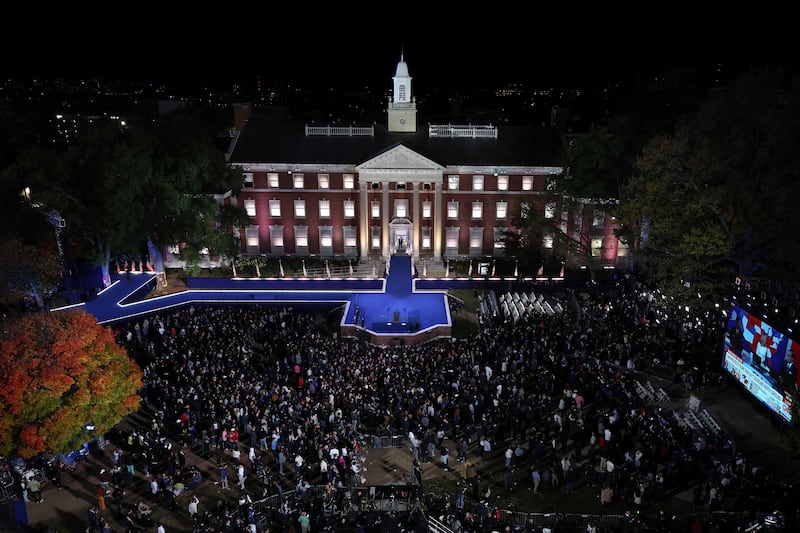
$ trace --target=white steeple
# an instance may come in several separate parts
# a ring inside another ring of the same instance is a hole
[[[396,69],[395,75],[393,78],[393,91],[391,100],[388,107],[388,130],[391,132],[416,132],[416,102],[412,95],[411,86],[411,82],[412,78],[409,73],[408,66],[404,59],[404,55],[401,50],[401,56]]]

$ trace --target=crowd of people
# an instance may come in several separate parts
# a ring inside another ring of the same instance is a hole
[[[708,384],[713,372],[691,357],[719,335],[719,317],[690,317],[656,310],[634,278],[622,278],[606,287],[594,287],[577,296],[571,317],[542,315],[524,325],[499,317],[485,321],[474,337],[439,340],[420,345],[376,346],[356,340],[337,340],[317,314],[266,306],[218,307],[193,306],[115,326],[116,335],[144,370],[143,411],[152,414],[148,424],[127,433],[110,470],[111,501],[132,531],[149,524],[150,506],[127,498],[137,473],[150,480],[150,503],[180,514],[174,498],[204,482],[218,483],[222,491],[239,485],[238,506],[192,500],[187,516],[196,531],[263,531],[267,524],[257,513],[252,501],[294,490],[278,512],[284,521],[304,531],[325,525],[323,509],[340,490],[364,484],[363,457],[372,442],[366,435],[403,435],[412,450],[415,467],[428,461],[463,470],[463,480],[454,496],[432,503],[430,511],[444,518],[454,530],[478,531],[492,519],[490,489],[475,463],[499,459],[510,474],[506,490],[525,487],[535,493],[593,485],[603,506],[624,502],[622,508],[635,510],[662,499],[673,489],[696,485],[698,509],[725,510],[734,505],[776,503],[788,514],[794,514],[793,489],[746,459],[725,434],[697,435],[674,424],[658,405],[644,405],[633,385],[637,370],[656,364],[691,376],[690,387]],[[218,471],[204,476],[185,460],[185,448],[216,462]],[[321,497],[308,497],[318,485],[325,487]],[[750,492],[760,494],[758,502],[743,499]],[[416,471],[410,483],[423,484]]]

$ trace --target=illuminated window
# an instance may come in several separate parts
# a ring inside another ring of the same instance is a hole
[[[247,226],[244,230],[244,238],[247,244],[247,254],[256,254],[261,253],[261,248],[259,245],[258,230],[258,226]]]
[[[583,225],[583,213],[579,211],[573,214],[573,227],[577,230],[581,230]]]
[[[395,217],[400,218],[408,218],[408,199],[399,199],[395,201]]]
[[[424,201],[422,207],[422,218],[425,219],[431,219],[432,205],[430,201]]]
[[[318,176],[318,180],[319,188],[322,189],[328,189],[330,188],[330,184],[329,175],[327,174],[319,174]]]
[[[332,253],[332,245],[333,247],[332,239],[332,228],[329,226],[319,226],[320,248],[320,253],[324,254],[328,254]]]
[[[302,218],[306,216],[306,211],[305,200],[300,199],[294,201],[295,213],[295,217]]]
[[[620,240],[618,238],[617,252],[617,256],[620,257],[628,257],[629,255],[629,249],[628,245],[626,241]]]
[[[281,200],[274,199],[269,201],[270,217],[281,217]]]
[[[554,202],[550,202],[545,205],[544,216],[549,219],[554,218],[555,214],[556,205]]]
[[[523,219],[527,219],[529,216],[531,208],[530,204],[526,202],[524,202],[520,204],[520,217]]]
[[[475,201],[477,202],[472,202],[472,218],[475,219],[481,219],[483,215],[483,208],[482,210],[483,203],[479,201]]]
[[[268,184],[269,188],[279,188],[279,174],[277,173],[268,173]]]
[[[298,249],[297,252],[300,253],[307,253],[308,241],[308,226],[294,226],[295,238],[295,244]]]
[[[344,226],[343,229],[343,236],[345,251],[346,254],[351,254],[356,251],[357,241],[357,228],[352,226]]]
[[[502,227],[495,227],[493,231],[494,241],[494,245],[495,253],[499,253],[505,250],[505,234],[506,228]]]
[[[469,244],[470,254],[474,255],[482,253],[483,237],[483,228],[479,227],[470,228],[470,237]]]
[[[451,190],[458,190],[459,188],[459,176],[457,175],[452,175],[448,176],[448,189]]]
[[[507,191],[509,186],[509,177],[504,175],[505,176],[498,176],[498,180],[497,185],[499,191]]]
[[[431,227],[422,227],[422,249],[431,249]]]
[[[591,238],[591,253],[592,257],[598,257],[601,255],[602,247],[602,238]]]
[[[254,177],[252,172],[248,172],[244,173],[244,185],[247,187],[253,187],[254,183]]]
[[[330,200],[319,200],[319,216],[322,218],[330,218]]]
[[[377,226],[371,228],[371,247],[374,249],[380,249],[381,245],[380,246],[381,240],[381,227]]]
[[[533,176],[523,176],[522,179],[522,190],[525,191],[529,191],[533,189]]]
[[[178,244],[173,244],[168,246],[168,253],[174,255],[179,255],[180,253],[180,245]]]
[[[496,203],[496,219],[503,220],[507,218],[507,211],[508,203],[505,201],[500,201]]]
[[[344,173],[343,178],[344,189],[348,189],[350,190],[354,189],[354,175],[350,174],[345,174]]]
[[[249,217],[255,217],[256,215],[256,204],[255,200],[251,199],[245,199],[244,201],[244,205],[246,212]]]
[[[604,227],[605,223],[605,212],[601,210],[594,210],[593,215],[593,221],[592,226],[596,228]]]
[[[446,235],[445,242],[446,252],[449,254],[458,254],[459,227],[450,227],[446,229]]]
[[[543,244],[544,248],[548,249],[552,249],[554,240],[552,234],[547,234],[543,236]]]
[[[378,201],[372,201],[371,204],[371,214],[372,218],[380,218],[380,202]]]
[[[355,201],[351,200],[344,200],[344,218],[355,218]]]
[[[454,201],[452,201],[447,204],[448,219],[457,219],[458,217],[458,202]]]
[[[479,191],[483,190],[484,180],[484,176],[482,175],[477,175],[473,176],[473,187],[472,187],[474,191]]]
[[[269,226],[270,235],[270,239],[271,247],[273,253],[283,253],[284,249],[284,243],[283,226]]]
[[[297,189],[303,189],[304,187],[304,175],[302,174],[294,174],[293,176],[293,180],[294,188]]]

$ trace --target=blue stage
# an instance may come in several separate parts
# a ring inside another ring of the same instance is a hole
[[[389,263],[389,274],[384,278],[361,279],[289,278],[261,279],[190,278],[186,280],[187,290],[149,298],[145,298],[156,288],[157,280],[155,273],[122,273],[113,275],[111,285],[86,301],[54,310],[82,308],[96,317],[99,323],[109,324],[193,305],[272,305],[299,307],[321,310],[345,305],[340,331],[343,337],[358,337],[377,344],[407,343],[411,344],[436,338],[450,336],[452,323],[445,289],[417,290],[411,256],[399,255],[392,257]]]

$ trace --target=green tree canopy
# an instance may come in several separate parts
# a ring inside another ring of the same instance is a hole
[[[0,390],[0,404],[5,407],[0,415],[0,454],[16,453],[27,458],[45,451],[64,453],[78,448],[88,437],[84,428],[87,423],[94,423],[96,435],[102,435],[139,407],[138,391],[142,385],[142,371],[129,357],[125,349],[117,344],[110,328],[99,325],[92,316],[81,310],[52,313],[34,313],[4,324],[0,337],[0,377],[5,385]]]

